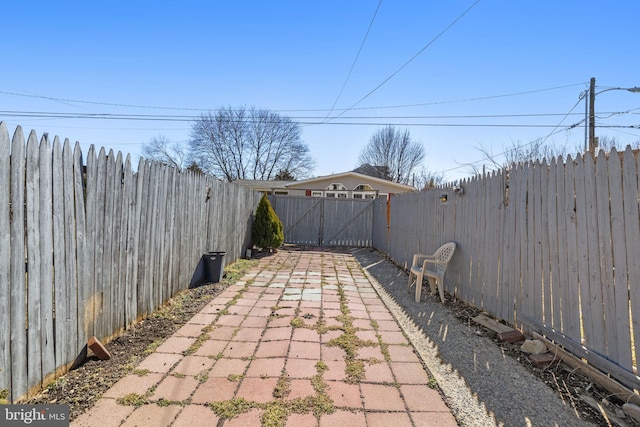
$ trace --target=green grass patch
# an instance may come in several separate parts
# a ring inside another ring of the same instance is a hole
[[[294,328],[302,328],[306,327],[306,325],[303,319],[299,317],[296,317],[291,320],[290,325]]]
[[[359,348],[364,347],[374,346],[377,344],[370,340],[363,340],[358,337],[355,333],[344,333],[336,338],[334,338],[327,343],[328,346],[333,347],[339,347],[345,351],[348,359],[355,358],[356,355]]]
[[[166,407],[172,405],[177,405],[182,406],[183,404],[183,402],[179,401],[173,401],[162,398],[162,399],[159,400],[156,404],[161,407]]]
[[[143,352],[143,354],[147,355],[153,353],[164,341],[164,339],[159,339],[154,341],[147,346]]]
[[[289,413],[289,409],[287,403],[282,401],[275,401],[267,403],[261,418],[261,427],[284,427],[286,423]]]
[[[147,375],[150,371],[147,369],[134,369],[132,373],[137,376],[142,377]]]
[[[222,282],[228,282],[234,284],[243,277],[247,270],[258,265],[258,260],[251,260],[239,259],[228,266],[224,269],[225,277]]]
[[[206,382],[209,378],[208,373],[209,372],[205,370],[196,375],[195,378],[200,384]]]
[[[144,395],[140,395],[136,393],[130,393],[120,398],[115,401],[120,405],[125,406],[130,406],[139,407],[147,403],[147,399]]]
[[[209,336],[207,332],[203,332],[190,347],[186,350],[185,349],[185,354],[190,355],[195,353],[204,343],[208,338],[209,340]]]
[[[431,388],[433,389],[437,389],[438,388],[438,384],[436,379],[432,377],[429,380],[427,385]]]
[[[286,397],[290,392],[291,379],[288,378],[286,374],[282,374],[278,380],[273,392],[273,397],[277,399],[282,399]]]
[[[208,406],[212,409],[215,414],[221,418],[231,419],[240,414],[245,413],[257,406],[257,405],[246,400],[244,398],[238,397],[226,401],[214,402],[209,403]]]
[[[230,374],[229,376],[228,374],[227,380],[233,382],[237,382],[245,376],[242,374]]]
[[[364,379],[365,375],[365,370],[364,363],[359,360],[347,360],[346,365],[345,372],[347,377],[346,380],[347,383],[355,384],[359,382]]]

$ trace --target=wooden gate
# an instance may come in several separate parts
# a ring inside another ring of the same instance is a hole
[[[319,246],[351,246],[368,247],[372,246],[373,207],[376,200],[347,199],[292,196],[270,196],[271,204],[284,226],[285,243]]]

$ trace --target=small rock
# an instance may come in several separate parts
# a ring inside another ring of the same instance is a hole
[[[526,340],[521,347],[521,351],[531,354],[541,354],[547,352],[547,347],[542,341],[538,340]]]

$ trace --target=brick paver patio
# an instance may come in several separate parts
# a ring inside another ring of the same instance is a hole
[[[457,426],[455,419],[437,391],[430,387],[430,377],[397,323],[376,292],[369,278],[350,254],[337,251],[282,251],[264,258],[237,283],[224,291],[139,365],[136,371],[113,386],[91,410],[74,420],[71,426],[122,425],[154,426],[276,426]]]

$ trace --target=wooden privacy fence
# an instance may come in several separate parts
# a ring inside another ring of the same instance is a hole
[[[384,209],[377,206],[374,218],[374,246],[386,253],[397,263],[407,265],[415,252],[431,253],[445,241],[454,241],[459,245],[445,277],[445,288],[452,294],[509,322],[548,333],[596,365],[605,366],[611,374],[635,389],[640,389],[636,372],[637,355],[640,350],[640,167],[636,153],[629,148],[623,153],[611,152],[608,157],[601,151],[595,160],[589,155],[520,165],[511,170],[476,177],[462,182],[463,195],[456,195],[452,186],[392,197],[390,229],[387,235]],[[447,196],[447,202],[439,201],[442,194]]]
[[[50,145],[46,135],[39,142],[33,130],[25,143],[22,128],[17,128],[11,141],[5,124],[0,122],[0,389],[9,389],[11,400],[15,401],[65,371],[92,335],[105,341],[148,314],[178,292],[187,288],[200,256],[206,251],[226,251],[225,262],[241,257],[249,243],[252,213],[259,200],[258,194],[238,186],[217,182],[200,174],[178,173],[175,169],[141,159],[137,173],[132,172],[130,158],[101,149],[97,155],[92,145],[84,162],[78,143],[73,148],[67,139],[62,144],[56,136]]]
[[[373,205],[375,200],[348,199],[296,196],[287,196],[278,195],[270,197],[270,203],[283,224],[284,229],[285,243],[318,246],[372,246]]]

